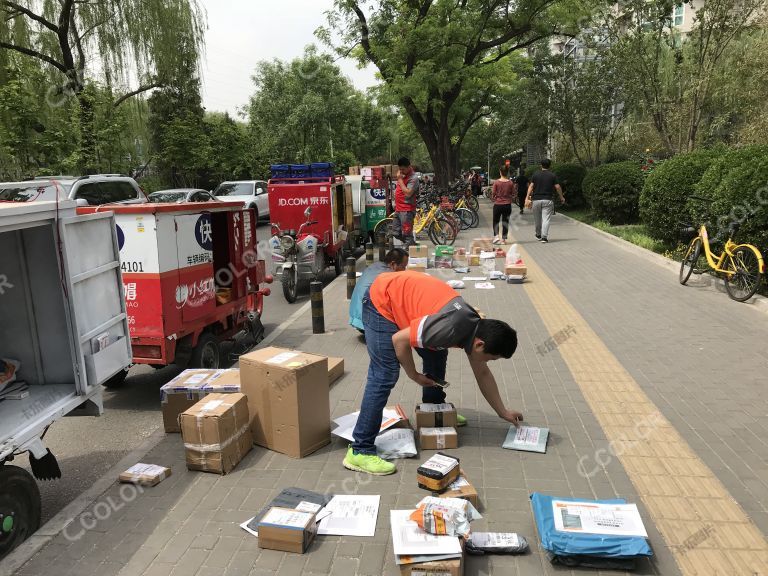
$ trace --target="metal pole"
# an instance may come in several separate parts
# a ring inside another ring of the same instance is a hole
[[[350,257],[346,259],[347,265],[347,299],[351,300],[352,296],[356,283],[356,261],[354,257]]]
[[[312,313],[312,324],[313,334],[321,334],[325,333],[324,319],[323,286],[322,282],[316,281],[312,281],[310,285],[311,309]]]
[[[366,243],[366,264],[369,265],[373,264],[374,260],[374,250],[373,243],[369,241],[369,242]]]
[[[386,256],[386,247],[385,243],[386,239],[386,235],[381,231],[377,236],[376,241],[378,246],[379,252],[379,262],[383,262]]]

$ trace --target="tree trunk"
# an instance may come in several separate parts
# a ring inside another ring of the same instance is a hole
[[[77,97],[79,105],[80,150],[79,167],[82,175],[97,174],[97,161],[95,131],[94,105],[90,94],[85,89],[80,89],[77,93]]]

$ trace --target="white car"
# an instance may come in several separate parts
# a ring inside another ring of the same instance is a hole
[[[30,181],[11,183],[0,183],[0,201],[32,202],[37,201],[75,200],[78,206],[92,206],[108,204],[134,204],[147,202],[146,195],[134,179],[129,177],[115,174],[104,174],[79,177],[69,176],[55,176],[39,177]]]
[[[263,218],[269,219],[269,207],[267,182],[259,180],[254,180],[250,181],[230,181],[219,184],[213,193],[217,199],[228,202],[243,202],[246,208],[251,208],[255,210],[257,220]]]

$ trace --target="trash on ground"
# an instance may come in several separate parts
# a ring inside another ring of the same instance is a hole
[[[529,546],[526,538],[515,533],[503,533],[473,532],[466,541],[466,552],[471,555],[498,554],[520,554],[524,553],[528,550]]]
[[[417,469],[417,479],[419,487],[428,490],[435,492],[443,492],[452,483],[458,478],[460,472],[459,459],[440,452],[434,455]]]
[[[483,518],[469,501],[456,498],[442,498],[429,496],[422,499],[417,505],[417,509],[411,514],[410,519],[415,522],[421,529],[430,534],[438,535],[459,536],[466,539],[471,532],[470,522]]]
[[[126,483],[149,487],[156,485],[171,475],[171,469],[166,467],[152,464],[137,463],[119,475],[118,479],[120,483]]]
[[[325,507],[325,511],[332,513],[321,520],[318,529],[318,534],[327,535],[369,537],[375,536],[376,525],[380,502],[380,495],[335,495]]]
[[[514,425],[509,428],[507,436],[502,446],[503,448],[522,451],[545,453],[549,434],[549,428],[540,428],[528,426],[523,426],[515,427]]]

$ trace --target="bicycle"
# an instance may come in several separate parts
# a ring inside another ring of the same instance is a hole
[[[683,233],[697,235],[690,242],[683,258],[679,274],[680,284],[685,285],[693,274],[702,275],[708,267],[716,273],[724,275],[725,286],[729,297],[736,301],[741,302],[749,300],[758,290],[764,270],[764,263],[762,255],[758,248],[750,244],[737,244],[732,239],[738,232],[740,224],[734,221],[729,227],[729,236],[725,243],[723,252],[718,255],[712,252],[706,225],[702,224],[697,232],[691,224],[683,223]],[[711,200],[705,198],[693,197],[694,199],[711,202]],[[702,250],[704,255],[702,260]]]
[[[455,241],[458,231],[450,221],[441,215],[439,206],[433,205],[427,210],[418,207],[414,220],[414,236],[417,236],[426,230],[427,235],[434,245],[452,245]],[[394,239],[393,225],[394,215],[390,214],[376,224],[373,231],[376,239],[382,234],[385,236],[385,244],[388,246],[393,246],[392,240]]]

